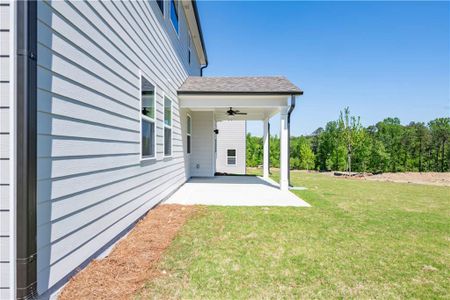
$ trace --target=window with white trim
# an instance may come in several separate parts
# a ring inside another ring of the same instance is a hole
[[[155,158],[155,87],[145,78],[141,75],[141,100],[140,98],[141,106],[141,120],[140,118],[141,126],[141,159],[151,158]]]
[[[188,64],[191,65],[191,57],[192,53],[191,46],[191,35],[189,31],[188,36]]]
[[[227,165],[236,165],[236,149],[227,149]]]
[[[164,15],[164,0],[156,0],[157,3],[159,8],[160,8],[162,14]]]
[[[170,15],[171,21],[177,34],[178,34],[179,30],[179,24],[178,5],[178,0],[171,0],[170,3]]]
[[[192,125],[192,120],[190,115],[187,115],[187,154],[190,154],[191,152],[191,143]]]
[[[164,100],[164,155],[169,157],[172,153],[172,102],[169,98],[165,97]]]

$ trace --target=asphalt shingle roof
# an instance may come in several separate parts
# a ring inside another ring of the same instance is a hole
[[[281,76],[248,77],[209,77],[189,76],[178,90],[178,95],[187,94],[287,94],[285,95],[294,94],[299,95],[304,93],[300,89],[286,78]]]

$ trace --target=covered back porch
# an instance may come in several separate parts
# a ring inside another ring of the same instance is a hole
[[[279,189],[287,191],[289,187],[289,154],[290,116],[295,106],[296,96],[304,94],[301,90],[284,77],[189,77],[179,89],[178,93],[180,108],[186,110],[191,122],[191,150],[187,160],[190,177],[213,177],[216,171],[215,165],[216,157],[216,136],[221,133],[216,130],[216,122],[226,120],[258,120],[263,122],[263,178],[267,180],[269,176],[270,153],[269,140],[269,119],[279,113],[280,117],[280,176]]]
[[[257,176],[216,176],[214,177],[192,178],[163,203],[168,204],[195,205],[243,206],[281,206],[304,207],[309,207],[310,205],[289,191],[280,190],[278,184],[270,179]]]

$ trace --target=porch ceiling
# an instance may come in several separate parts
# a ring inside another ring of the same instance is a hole
[[[271,117],[278,113],[282,109],[288,107],[288,97],[283,95],[271,96],[256,96],[216,95],[183,95],[179,97],[180,107],[189,109],[192,111],[213,111],[215,116],[216,120],[263,120]],[[232,117],[228,116],[227,111],[230,107],[247,115],[235,115]]]

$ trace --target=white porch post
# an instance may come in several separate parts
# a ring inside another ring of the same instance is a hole
[[[289,190],[289,161],[288,163],[289,155],[289,144],[288,137],[289,139],[288,126],[288,108],[283,108],[280,113],[280,190]]]
[[[269,142],[269,120],[267,117],[263,122],[263,177],[268,179],[269,175],[269,159],[270,155]]]

